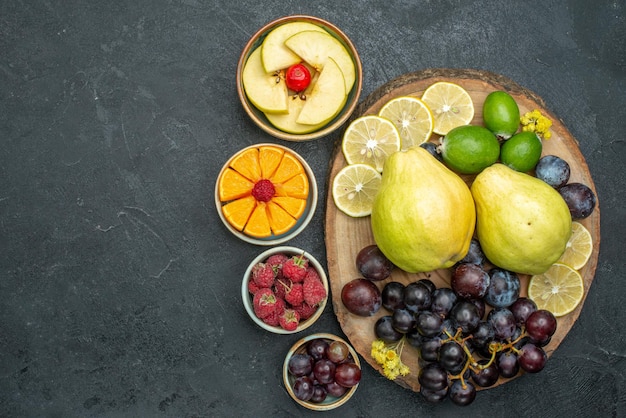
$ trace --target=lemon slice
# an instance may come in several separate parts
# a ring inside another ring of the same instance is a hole
[[[401,149],[404,150],[427,141],[430,137],[433,131],[434,122],[433,115],[430,109],[423,101],[416,97],[410,96],[402,96],[389,100],[380,110],[378,116],[385,118],[391,121],[397,128],[401,138]]]
[[[374,115],[367,115],[355,119],[348,127],[344,133],[342,141],[342,151],[348,164],[363,163],[370,165],[375,168],[378,172],[382,172],[384,163],[388,156],[399,150],[401,146],[400,134],[393,123],[387,119]]]
[[[593,243],[591,234],[580,222],[572,222],[572,234],[566,246],[565,252],[558,261],[558,262],[569,266],[576,270],[580,270],[585,265],[589,259],[593,250]]]
[[[337,208],[346,214],[352,217],[363,217],[371,214],[373,202],[381,183],[382,176],[377,170],[368,164],[357,163],[348,165],[339,171],[333,180],[332,191],[334,201]]]
[[[431,110],[434,118],[434,127],[433,132],[440,135],[445,135],[452,129],[459,126],[470,124],[474,115],[474,107],[472,99],[466,90],[457,84],[448,82],[436,82],[427,88],[423,94],[422,99]]]
[[[578,271],[564,264],[559,263],[555,263],[543,274],[532,276],[529,282],[528,289],[528,295],[537,305],[538,309],[544,309],[548,310],[558,317],[563,316],[573,311],[579,304],[582,300],[584,295],[584,286],[582,277]]]

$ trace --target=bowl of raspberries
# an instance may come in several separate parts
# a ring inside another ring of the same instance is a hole
[[[319,318],[325,307],[328,299],[329,289],[328,280],[323,268],[320,264],[312,255],[301,249],[289,246],[279,246],[267,250],[258,255],[249,265],[244,274],[242,285],[242,298],[244,306],[252,320],[263,329],[279,334],[291,334],[299,332],[309,327]]]

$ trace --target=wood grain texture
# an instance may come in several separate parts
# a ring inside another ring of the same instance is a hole
[[[474,102],[475,112],[472,124],[482,124],[482,107],[486,96],[493,90],[505,90],[515,98],[522,114],[537,109],[553,120],[552,138],[543,142],[543,155],[557,155],[566,160],[571,166],[570,182],[580,182],[586,184],[597,194],[589,169],[575,139],[560,120],[546,108],[542,99],[534,93],[520,86],[504,76],[484,71],[468,69],[430,69],[400,76],[377,89],[358,106],[351,120],[366,114],[376,114],[385,103],[392,98],[403,95],[421,96],[424,90],[433,83],[439,81],[450,81],[458,84],[467,90]],[[374,243],[369,217],[351,218],[341,212],[335,207],[330,191],[326,200],[325,231],[328,269],[334,311],[344,332],[359,354],[376,370],[383,370],[370,356],[370,345],[375,338],[374,325],[377,319],[387,313],[383,307],[373,317],[359,317],[348,312],[341,301],[341,291],[344,285],[359,276],[355,263],[356,254],[365,246]],[[584,280],[586,297],[594,277],[598,259],[600,239],[600,212],[599,202],[590,217],[580,222],[590,230],[594,243],[594,248],[590,260],[581,270]],[[406,284],[424,278],[429,278],[439,286],[450,286],[450,269],[416,274],[410,274],[395,268],[390,279],[376,283],[381,290],[388,281],[398,281]],[[415,391],[419,390],[417,375],[419,370],[417,350],[407,344],[402,355],[402,360],[411,370],[410,375],[394,380],[397,384]],[[550,343],[545,348],[549,356],[557,349],[579,316],[585,300],[574,311],[558,320],[558,328]],[[329,167],[327,190],[332,190],[332,181],[339,170],[346,165],[338,138]],[[522,286],[522,295],[526,295],[528,276],[521,276]],[[467,183],[471,184],[472,176],[463,176]],[[439,136],[433,135],[431,141],[438,142]],[[502,379],[497,384],[506,382]]]

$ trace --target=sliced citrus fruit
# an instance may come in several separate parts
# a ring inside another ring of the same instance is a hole
[[[459,126],[468,124],[472,121],[474,114],[474,107],[472,99],[467,91],[462,87],[454,83],[448,82],[436,82],[428,87],[423,93],[422,99],[432,111],[434,119],[434,127],[433,132],[440,135],[445,135],[452,129]]]
[[[243,231],[244,233],[253,237],[260,238],[266,238],[271,236],[271,228],[269,219],[267,213],[267,204],[264,202],[258,202],[249,219]]]
[[[434,121],[432,112],[429,108],[423,101],[416,97],[410,96],[401,96],[390,100],[380,109],[378,116],[388,119],[396,126],[401,138],[401,148],[404,150],[427,141],[430,137],[433,131]]]
[[[274,235],[278,235],[282,234],[286,232],[293,227],[296,223],[296,219],[291,216],[287,211],[277,204],[270,200],[267,204],[267,215],[269,219],[270,227]]]
[[[256,199],[251,195],[232,201],[222,206],[222,209],[224,216],[231,225],[237,230],[242,231],[244,228],[257,204]]]
[[[581,223],[574,221],[572,224],[572,234],[568,242],[564,253],[558,261],[560,263],[566,264],[576,270],[580,270],[588,261],[593,251],[593,241],[590,233]]]
[[[259,159],[259,150],[256,148],[248,148],[233,158],[229,166],[253,182],[255,182],[261,179],[261,169]]]
[[[271,181],[275,183],[282,183],[298,174],[303,173],[304,169],[301,163],[296,157],[289,153],[285,153],[278,166],[274,174],[270,178]]]
[[[372,206],[375,197],[381,183],[382,176],[376,169],[369,165],[361,163],[357,163],[348,165],[341,169],[334,178],[332,188],[333,199],[337,208],[346,214],[352,217],[363,217],[371,214]]]
[[[268,146],[260,146],[259,149],[259,160],[261,172],[261,178],[269,179],[274,174],[282,159],[284,154],[284,150],[276,147]]]
[[[218,192],[220,201],[225,202],[232,200],[241,198],[251,194],[254,184],[254,183],[236,171],[230,168],[226,168],[220,177],[218,188]]]
[[[382,172],[384,163],[388,156],[401,149],[401,140],[400,135],[395,125],[388,119],[375,115],[366,115],[355,119],[345,130],[342,140],[342,152],[348,164],[363,163],[370,165],[380,172]]]
[[[567,265],[559,263],[554,263],[546,272],[542,274],[532,276],[529,282],[528,289],[528,295],[537,305],[538,309],[545,309],[550,311],[556,316],[563,316],[571,312],[577,307],[584,297],[584,285],[582,277],[579,272]]]
[[[280,206],[284,209],[293,217],[297,219],[303,214],[306,208],[306,199],[293,197],[289,196],[276,196],[271,200]]]
[[[309,192],[309,185],[308,178],[305,173],[299,173],[289,179],[283,183],[275,183],[276,188],[278,196],[289,196],[298,198],[303,199],[307,199]]]

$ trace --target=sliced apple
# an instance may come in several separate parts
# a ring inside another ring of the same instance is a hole
[[[264,113],[287,113],[288,109],[288,90],[284,78],[265,71],[261,61],[261,48],[259,47],[252,52],[248,58],[242,72],[242,81],[245,92],[252,104]]]
[[[350,55],[342,43],[327,32],[307,31],[302,31],[293,35],[285,40],[285,45],[306,62],[319,71],[323,69],[329,57],[333,59],[339,67],[344,75],[345,91],[348,92],[352,89],[356,77],[354,64]]]
[[[326,124],[322,123],[316,125],[310,124],[303,124],[296,122],[296,121],[302,110],[308,100],[303,100],[297,95],[288,97],[288,106],[289,110],[287,114],[265,113],[265,115],[270,123],[279,129],[285,132],[295,134],[303,134],[312,132],[324,126]]]
[[[263,66],[268,73],[287,68],[302,61],[301,58],[284,45],[285,40],[297,33],[304,31],[317,31],[326,33],[322,28],[312,23],[302,21],[300,22],[290,22],[277,27],[268,33],[261,46],[261,57]]]
[[[299,124],[319,126],[330,122],[340,111],[346,103],[347,95],[345,88],[345,84],[344,75],[339,66],[333,58],[329,57],[320,73],[317,81],[310,92],[307,96],[303,107],[295,122]]]

